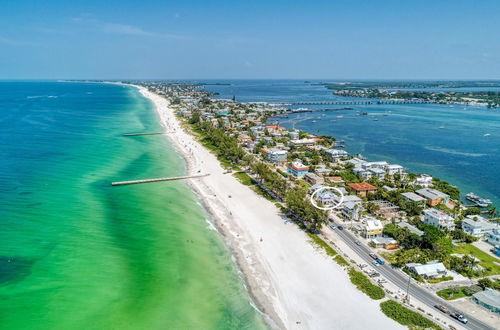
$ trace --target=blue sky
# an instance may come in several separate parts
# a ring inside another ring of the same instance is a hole
[[[442,0],[400,1],[287,1],[275,0],[259,1],[175,1],[81,0],[63,1],[0,0],[0,79],[111,78],[191,79],[202,78],[246,78],[429,79],[500,79],[500,0],[451,1]]]

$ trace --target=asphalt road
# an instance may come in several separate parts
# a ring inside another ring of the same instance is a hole
[[[335,229],[337,235],[370,266],[378,272],[388,281],[392,282],[404,292],[406,292],[408,285],[408,275],[396,268],[395,268],[388,264],[382,265],[375,267],[371,264],[374,260],[368,254],[373,252],[367,247],[362,244],[360,245],[355,244],[356,238],[349,232],[345,229],[343,230]],[[410,301],[413,298],[434,309],[435,309],[434,305],[439,304],[446,306],[451,311],[456,311],[456,308],[450,305],[444,300],[437,296],[433,293],[415,284],[415,280],[411,279],[409,292],[410,294]],[[468,324],[462,324],[466,329],[489,330],[494,329],[483,322],[467,314],[463,311],[459,311],[468,319]],[[435,311],[444,317],[454,321],[459,322],[450,316],[437,310]]]

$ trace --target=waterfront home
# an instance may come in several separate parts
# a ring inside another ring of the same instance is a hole
[[[468,215],[462,222],[462,231],[468,234],[478,237],[483,237],[490,233],[495,229],[500,229],[498,225],[489,221],[483,217],[478,215]]]
[[[383,228],[383,226],[380,220],[373,218],[367,218],[369,219],[365,220],[365,224],[363,228],[363,236],[366,238],[373,238],[382,236]]]
[[[308,182],[312,184],[320,184],[324,183],[324,181],[323,177],[311,172],[309,172],[304,175],[304,179]]]
[[[423,211],[424,217],[423,222],[434,226],[440,229],[444,229],[453,230],[455,227],[454,219],[449,215],[445,212],[434,208],[431,208]]]
[[[442,203],[447,204],[449,201],[449,195],[446,194],[434,189],[430,188],[422,188],[424,189],[417,190],[416,193],[421,196],[425,198],[429,206],[435,206]]]
[[[280,132],[284,130],[285,128],[280,126],[272,125],[267,125],[266,128],[267,129],[269,133],[278,132]]]
[[[329,159],[333,161],[338,161],[336,160],[347,158],[349,157],[349,153],[347,151],[340,149],[327,149],[329,150],[324,150],[324,152]]]
[[[352,165],[356,168],[356,167],[360,167],[364,164],[368,162],[364,160],[356,157],[355,157],[351,159],[346,162]]]
[[[432,186],[432,180],[433,180],[432,176],[425,174],[423,174],[418,177],[417,178],[414,183],[415,186],[421,186],[425,188]]]
[[[436,261],[431,261],[425,264],[415,263],[410,263],[405,266],[413,273],[418,276],[422,276],[425,278],[434,278],[444,276],[447,274],[447,270],[443,263]]]
[[[356,193],[358,195],[362,196],[366,196],[368,192],[369,193],[372,193],[376,191],[377,189],[376,187],[366,182],[361,182],[363,183],[349,183],[348,186],[353,189]]]
[[[401,222],[396,225],[401,228],[405,228],[409,230],[412,233],[419,236],[419,237],[423,236],[424,232],[420,230],[416,227],[406,222]]]
[[[383,248],[387,250],[393,250],[398,248],[399,246],[396,240],[390,237],[378,237],[371,239],[371,240],[369,244],[370,245],[376,248]]]
[[[495,246],[500,245],[500,229],[495,229],[490,232],[486,234],[487,242],[492,245]]]
[[[305,174],[309,172],[309,167],[297,161],[294,162],[288,165],[287,169],[287,173],[297,178],[302,178],[306,175]]]
[[[496,290],[487,287],[484,291],[480,291],[472,295],[472,301],[489,310],[497,314],[500,314],[500,292]]]
[[[283,150],[275,148],[266,148],[262,149],[262,151],[263,155],[264,154],[268,161],[275,163],[282,163],[286,161],[288,152],[285,150]]]
[[[290,131],[289,133],[288,131],[288,136],[289,134],[290,138],[294,139],[298,139],[299,135],[299,132],[297,131]]]
[[[405,192],[400,194],[405,198],[403,199],[413,202],[415,202],[421,205],[425,204],[426,199],[423,197],[412,192]]]
[[[312,145],[316,144],[316,139],[309,138],[306,138],[302,139],[293,139],[289,141],[290,144],[294,146],[303,146]]]
[[[396,164],[390,164],[386,166],[385,169],[389,175],[393,175],[398,174],[402,175],[405,174],[405,170],[403,166]]]

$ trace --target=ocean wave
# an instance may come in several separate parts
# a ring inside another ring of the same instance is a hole
[[[425,146],[424,148],[431,151],[435,151],[449,154],[465,156],[470,157],[480,157],[487,156],[487,154],[477,153],[472,153],[462,152],[454,150],[438,147]]]

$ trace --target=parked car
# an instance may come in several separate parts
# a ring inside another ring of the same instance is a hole
[[[383,284],[381,283],[386,283],[388,282],[384,279],[382,278],[378,280],[379,281],[377,282]]]
[[[374,272],[368,276],[372,277],[376,277],[380,276],[380,273],[376,272]]]
[[[372,253],[370,253],[369,256],[374,259],[377,259],[378,257],[376,254]]]
[[[442,312],[447,314],[449,313],[449,309],[447,307],[440,304],[436,304],[438,305],[433,306]]]
[[[459,312],[452,312],[454,313],[450,313],[451,317],[455,318],[456,319],[462,323],[465,324],[467,324],[468,320],[464,317],[464,315]]]
[[[360,266],[360,268],[364,268],[368,266],[367,264],[360,264],[359,268]]]

